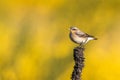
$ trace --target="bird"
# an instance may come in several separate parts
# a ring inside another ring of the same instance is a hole
[[[80,47],[83,47],[88,41],[93,40],[97,40],[97,38],[95,38],[95,37],[84,32],[77,28],[78,27],[73,26],[71,28],[70,26],[70,31],[69,36],[71,40],[75,43],[79,44]]]

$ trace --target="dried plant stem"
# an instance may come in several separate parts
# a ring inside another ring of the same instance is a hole
[[[74,47],[74,55],[73,53],[74,57],[75,65],[74,66],[74,70],[73,70],[71,79],[74,80],[81,80],[81,76],[82,70],[84,66],[84,58],[85,60],[84,56],[84,52],[83,54],[84,48],[80,47],[76,47],[75,49]]]

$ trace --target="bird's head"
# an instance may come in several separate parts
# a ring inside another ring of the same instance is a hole
[[[76,27],[72,26],[71,28],[70,26],[70,30],[72,33],[77,32],[80,30]]]

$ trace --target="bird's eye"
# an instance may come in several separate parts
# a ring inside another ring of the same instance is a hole
[[[75,30],[77,29],[73,29],[71,30]]]

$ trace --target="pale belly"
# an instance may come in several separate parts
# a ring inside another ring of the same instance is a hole
[[[75,37],[73,40],[77,43],[80,44],[81,43],[85,43],[86,39],[86,38]]]
[[[70,39],[74,42],[79,44],[84,43],[86,42],[87,38],[84,38],[73,35],[70,34]]]

